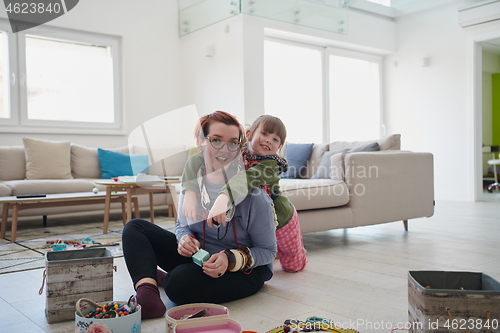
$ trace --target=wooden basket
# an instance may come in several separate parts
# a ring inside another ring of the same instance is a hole
[[[46,278],[46,315],[48,323],[75,319],[75,304],[81,298],[89,298],[99,302],[113,299],[113,257],[108,249],[104,248],[90,248],[88,249],[59,251],[46,253],[44,275]]]
[[[500,284],[489,276],[483,273],[465,272],[423,271],[410,271],[408,275],[408,292],[409,304],[408,308],[410,327],[410,332],[416,333],[483,332],[500,332]]]

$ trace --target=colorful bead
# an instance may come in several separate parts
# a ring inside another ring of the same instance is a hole
[[[131,307],[126,304],[120,304],[117,302],[108,302],[99,307],[92,310],[84,316],[87,318],[95,318],[99,319],[104,318],[113,318],[115,315],[119,317],[128,315],[134,311]],[[114,311],[114,313],[110,314],[109,311]]]

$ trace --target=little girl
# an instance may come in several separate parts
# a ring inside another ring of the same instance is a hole
[[[199,188],[196,179],[198,174],[193,170],[198,170],[203,161],[203,155],[195,154],[188,159],[182,178],[182,185],[185,197],[182,211],[192,222],[207,218],[207,226],[212,227],[212,222],[217,226],[221,224],[226,226],[226,211],[245,198],[254,188],[261,187],[269,194],[273,201],[275,210],[276,234],[279,259],[284,271],[291,272],[298,272],[304,268],[307,261],[298,219],[298,215],[294,207],[286,196],[282,195],[279,186],[279,175],[287,170],[288,166],[286,160],[277,153],[282,147],[286,139],[286,128],[279,118],[268,115],[263,115],[258,118],[245,133],[248,141],[246,146],[242,151],[243,160],[246,171],[241,171],[229,180],[217,198],[209,207],[209,213],[202,213],[198,204],[200,200]],[[210,144],[214,144],[222,149],[230,149],[228,144],[227,148],[216,138],[206,138]],[[231,144],[232,150],[235,144]]]

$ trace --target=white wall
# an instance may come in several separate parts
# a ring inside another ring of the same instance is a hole
[[[469,117],[467,94],[468,74],[467,51],[467,33],[457,24],[457,8],[462,4],[458,3],[402,17],[398,21],[398,49],[395,54],[387,57],[385,62],[386,94],[386,123],[389,133],[402,133],[402,149],[417,151],[427,151],[434,154],[435,185],[435,198],[439,200],[470,200],[471,196],[468,179],[472,177],[467,158],[472,158],[473,152],[468,150],[471,138],[467,135],[469,130],[467,124]],[[421,67],[421,61],[426,56],[430,62],[427,67]]]
[[[151,0],[140,2],[133,0],[86,0],[80,2],[71,11],[47,24],[53,26],[114,35],[122,37],[123,55],[123,98],[125,113],[125,132],[129,132],[143,122],[167,111],[193,103],[190,96],[179,83],[182,76],[180,44],[177,27],[177,1]],[[0,133],[0,145],[22,145],[22,136],[29,136],[52,140],[64,140],[92,146],[109,147],[127,145],[127,135],[85,135],[63,134],[14,134]],[[0,17],[7,18],[3,4],[0,8]]]
[[[242,14],[193,32],[180,38],[182,65],[182,81],[190,100],[195,104],[200,115],[210,113],[217,110],[226,111],[236,116],[242,123],[244,118],[243,55]],[[209,47],[213,48],[213,57],[207,57],[207,51]]]

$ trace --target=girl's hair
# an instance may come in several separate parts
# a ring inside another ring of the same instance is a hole
[[[217,111],[201,117],[198,121],[195,127],[194,131],[194,135],[196,140],[202,142],[204,138],[208,135],[209,131],[209,127],[211,123],[215,122],[219,122],[223,123],[227,125],[233,125],[238,127],[239,132],[239,136],[238,140],[242,143],[245,141],[244,130],[242,126],[236,118],[232,115],[226,112],[222,111]]]
[[[250,133],[249,140],[253,136],[253,132],[261,125],[264,132],[276,134],[281,139],[280,149],[284,144],[286,140],[286,128],[280,118],[274,116],[268,115],[262,115],[253,122],[249,129]]]

